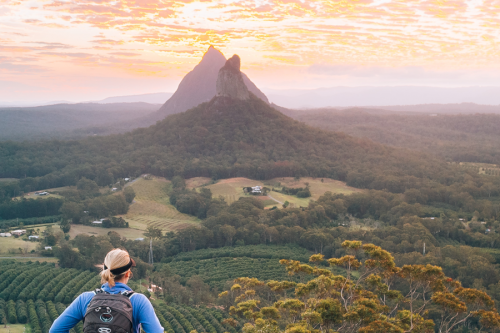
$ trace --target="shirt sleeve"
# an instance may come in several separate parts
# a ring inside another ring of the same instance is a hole
[[[86,309],[89,302],[92,297],[89,293],[83,293],[74,300],[65,310],[53,323],[48,333],[67,333],[83,319],[85,314]]]
[[[137,298],[136,300],[139,306],[138,318],[142,328],[146,333],[159,333],[164,332],[164,328],[162,327],[151,303],[143,294],[137,294],[132,296]]]

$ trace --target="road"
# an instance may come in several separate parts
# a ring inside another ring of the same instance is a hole
[[[267,196],[273,200],[283,205],[284,203],[274,198],[269,194]]]

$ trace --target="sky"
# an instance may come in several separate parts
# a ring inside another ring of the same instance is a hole
[[[205,0],[200,1],[138,0],[0,0],[0,101],[64,100],[69,101],[95,100],[111,96],[174,91],[183,76],[195,66],[211,44],[229,57],[236,53],[242,58],[242,70],[260,87],[266,89],[306,89],[341,86],[385,86],[408,85],[449,87],[462,86],[500,86],[500,0],[257,0],[253,1]]]

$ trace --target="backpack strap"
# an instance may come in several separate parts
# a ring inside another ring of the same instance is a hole
[[[121,293],[121,294],[129,298],[136,292],[127,290],[122,292]]]
[[[102,293],[109,294],[101,288],[98,288],[94,290],[94,294],[96,295]]]

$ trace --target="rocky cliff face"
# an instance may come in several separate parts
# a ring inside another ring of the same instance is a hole
[[[218,77],[216,83],[216,96],[228,97],[234,99],[245,100],[250,98],[250,94],[248,89],[244,82],[240,69],[240,59],[238,55],[234,55],[229,59],[228,59],[223,67],[219,70]]]
[[[226,63],[226,59],[222,53],[213,47],[211,45],[197,66],[183,78],[177,90],[172,96],[160,109],[160,110],[151,116],[152,120],[160,120],[171,114],[183,112],[204,102],[211,100],[216,94],[216,84],[219,71]],[[269,103],[267,98],[244,73],[240,72],[244,82],[249,91],[267,103]]]

